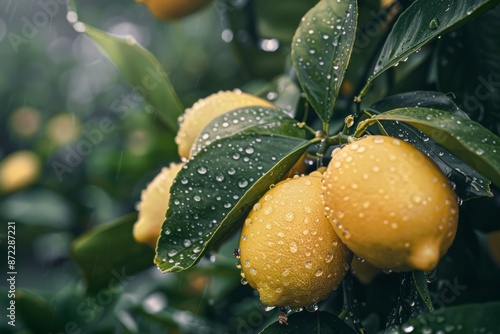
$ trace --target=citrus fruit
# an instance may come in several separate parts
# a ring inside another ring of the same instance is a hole
[[[222,91],[211,95],[198,101],[190,108],[186,109],[185,113],[180,118],[180,127],[175,140],[177,144],[180,157],[185,159],[189,159],[192,146],[195,141],[205,126],[209,123],[216,117],[221,115],[234,109],[245,107],[253,106],[276,107],[267,101],[250,94],[244,93],[238,90],[233,91]]]
[[[337,288],[349,268],[352,254],[336,235],[330,223],[324,215],[324,209],[321,199],[322,188],[321,184],[322,174],[316,171],[306,176],[296,176],[277,183],[275,187],[269,190],[254,206],[244,223],[239,244],[239,252],[242,275],[247,282],[259,292],[261,302],[268,306],[288,306],[295,307],[310,306],[327,297],[329,293]]]
[[[458,208],[457,199],[448,180],[433,161],[413,146],[401,140],[385,136],[367,136],[342,148],[333,154],[324,177],[324,196],[326,212],[340,238],[355,254],[378,268],[400,272],[414,269],[428,271],[434,269],[440,258],[449,248],[455,237],[458,218]]]
[[[4,192],[11,192],[19,190],[28,186],[35,182],[38,178],[40,174],[41,164],[39,156],[34,152],[27,150],[21,150],[10,154],[0,162],[0,190]]]
[[[165,20],[179,19],[195,12],[199,10],[213,1],[210,0],[136,0],[136,2],[145,4],[153,15],[160,19]]]
[[[351,265],[352,273],[360,282],[364,284],[369,284],[377,276],[382,273],[382,270],[372,265],[356,256],[354,256]]]
[[[161,171],[149,184],[142,192],[141,196],[141,200],[137,207],[139,211],[137,222],[134,224],[133,233],[134,238],[137,242],[147,244],[154,248],[156,247],[157,240],[160,234],[162,224],[166,217],[170,196],[170,189],[177,174],[182,169],[183,163],[171,163],[169,167],[164,167]]]

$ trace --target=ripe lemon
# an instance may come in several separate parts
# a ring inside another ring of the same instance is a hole
[[[7,193],[17,191],[30,185],[37,181],[39,177],[41,168],[41,162],[39,157],[35,152],[27,150],[21,150],[10,154],[0,162],[0,190]]]
[[[211,122],[214,118],[232,110],[239,108],[252,106],[277,107],[267,101],[252,95],[236,90],[234,91],[222,91],[211,95],[198,101],[190,108],[186,109],[184,114],[180,119],[180,127],[175,140],[177,144],[180,157],[185,159],[189,159],[192,146],[198,136],[206,125]]]
[[[372,265],[367,262],[362,260],[356,256],[354,256],[351,265],[353,275],[363,284],[368,284],[372,282],[375,277],[382,273],[382,270]]]
[[[137,207],[139,211],[138,219],[133,228],[133,234],[134,238],[137,242],[147,244],[154,248],[156,247],[157,240],[160,234],[162,224],[166,217],[165,216],[168,207],[170,196],[170,189],[177,174],[182,169],[183,163],[171,163],[168,168],[164,167],[161,171],[142,192],[141,196],[141,200]]]
[[[213,1],[210,0],[136,0],[136,2],[145,4],[153,15],[160,19],[164,20],[179,19],[195,12],[199,10]]]
[[[337,288],[349,268],[352,254],[336,235],[330,223],[324,215],[324,209],[321,199],[322,188],[321,184],[322,174],[316,171],[306,176],[297,176],[280,182],[266,193],[254,206],[244,223],[239,244],[242,274],[249,284],[259,292],[261,302],[268,306],[284,306],[299,307],[312,305],[327,297],[329,293]]]
[[[410,144],[397,139],[385,136],[369,136],[350,144],[333,154],[324,177],[324,197],[327,215],[331,220],[337,233],[344,243],[358,256],[381,269],[397,271],[419,270],[430,271],[437,265],[439,259],[449,248],[455,237],[458,218],[458,206],[456,197],[446,177],[432,160]]]

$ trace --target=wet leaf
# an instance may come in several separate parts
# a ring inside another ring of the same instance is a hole
[[[112,35],[79,21],[78,13],[76,4],[74,0],[68,0],[68,19],[73,25],[77,31],[83,32],[91,38],[125,78],[136,93],[152,106],[154,112],[158,114],[173,131],[177,131],[178,127],[178,118],[184,111],[184,107],[176,93],[168,76],[160,63],[155,56],[142,46],[131,36],[123,37]]]
[[[427,313],[415,319],[413,319],[395,328],[390,328],[384,332],[394,334],[399,333],[454,333],[458,334],[481,333],[496,333],[500,332],[500,317],[497,316],[500,314],[500,302],[492,302],[481,304],[471,304],[459,306],[443,308],[431,313]]]
[[[312,313],[303,311],[289,316],[287,321],[288,325],[281,324],[277,321],[263,329],[260,333],[263,334],[278,334],[307,333],[330,334],[352,334],[357,333],[335,315],[327,312],[314,312]]]
[[[87,288],[90,293],[97,293],[101,288],[106,288],[118,279],[126,280],[129,275],[132,275],[153,265],[154,252],[150,247],[145,245],[136,243],[132,235],[133,226],[137,219],[137,213],[132,213],[121,218],[115,221],[104,224],[79,236],[71,245],[71,255],[73,259],[83,271],[84,277],[87,284]]]
[[[285,174],[313,142],[300,138],[253,131],[250,133],[245,133],[223,138],[208,145],[184,165],[183,169],[179,172],[170,190],[171,194],[166,220],[163,225],[156,252],[155,262],[162,272],[181,271],[192,266],[212,247],[232,230],[246,215],[256,201],[276,182]]]
[[[357,17],[357,4],[355,0],[322,0],[304,16],[293,38],[291,57],[300,83],[309,101],[322,121],[328,124],[332,116],[335,104],[351,55],[356,33]]]
[[[272,102],[273,103],[283,109],[284,112],[291,117],[295,117],[297,112],[297,105],[300,99],[300,89],[297,83],[292,80],[289,75],[281,75],[277,77],[261,90],[257,95]]]
[[[434,39],[443,34],[458,27],[497,5],[500,0],[465,0],[461,1],[447,0],[415,0],[408,9],[402,13],[395,24],[386,41],[375,66],[373,73],[368,80],[368,84],[389,68],[397,64],[416,52],[422,47]]]
[[[500,64],[498,57],[500,49],[500,5],[458,30],[444,36],[440,41],[437,51],[437,81],[440,91],[450,91],[457,95],[457,102],[461,107],[472,119],[477,121],[497,134],[500,134]]]
[[[359,135],[370,125],[377,121],[389,120],[390,121],[399,121],[413,126],[418,129],[483,175],[496,185],[500,185],[500,138],[489,131],[478,123],[466,118],[447,112],[440,110],[428,108],[400,108],[376,115],[367,120],[360,122],[356,130],[356,134]]]
[[[242,108],[231,111],[213,119],[202,131],[194,143],[191,152],[191,156],[195,155],[205,147],[218,140],[236,135],[237,134],[243,135],[248,134],[266,134],[281,135],[301,138],[305,138],[305,131],[297,126],[297,121],[289,117],[282,110],[263,107],[250,107],[248,108]]]

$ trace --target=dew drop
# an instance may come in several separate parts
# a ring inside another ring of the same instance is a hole
[[[201,167],[198,167],[197,172],[201,175],[203,175],[207,173],[207,168],[203,166],[199,166]]]

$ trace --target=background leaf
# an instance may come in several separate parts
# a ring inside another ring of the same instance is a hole
[[[74,26],[77,31],[82,31],[92,39],[126,79],[135,92],[152,106],[154,112],[158,114],[173,131],[177,131],[178,127],[178,123],[177,119],[184,111],[184,107],[176,93],[168,76],[160,63],[153,54],[139,44],[132,36],[122,37],[112,35],[79,21],[78,20],[77,8],[74,0],[68,0],[68,19]]]
[[[79,266],[82,269],[89,293],[94,293],[103,288],[107,288],[111,281],[123,276],[124,275],[132,275],[153,265],[154,252],[150,247],[143,244],[136,243],[132,235],[133,226],[137,219],[137,213],[132,213],[112,222],[100,226],[80,236],[72,242],[71,253],[73,259]]]
[[[464,334],[473,333],[498,333],[500,330],[500,319],[498,315],[500,312],[500,302],[493,302],[482,304],[471,304],[440,309],[432,313],[427,313],[416,319],[411,320],[399,327],[390,329],[384,333],[415,333],[438,332]]]
[[[17,312],[26,326],[28,328],[34,332],[42,332],[44,333],[65,331],[65,323],[55,307],[44,298],[36,293],[22,289],[18,289],[16,293],[15,304]]]
[[[288,325],[283,325],[275,322],[263,329],[260,333],[263,334],[283,334],[302,333],[307,334],[311,333],[324,334],[352,334],[357,333],[335,315],[327,312],[314,312],[312,313],[304,311],[290,315],[287,321]]]
[[[496,7],[458,30],[444,36],[440,41],[437,51],[437,83],[440,90],[454,92],[457,102],[469,116],[500,136],[500,63],[497,58],[500,53],[500,6]]]
[[[368,80],[368,84],[383,72],[402,61],[417,51],[432,40],[448,31],[452,30],[476,17],[500,3],[500,0],[464,0],[459,2],[452,0],[415,0],[410,7],[401,14],[394,26],[386,41],[379,57],[376,63],[373,73]]]
[[[333,110],[350,58],[356,34],[357,14],[357,4],[355,0],[344,0],[340,1],[328,0],[322,0],[305,15],[294,36],[292,46],[292,60],[300,83],[307,96],[309,101],[322,121],[328,124],[333,114]]]
[[[253,133],[249,134],[238,134],[213,142],[186,163],[177,176],[170,190],[171,194],[167,219],[163,224],[156,255],[155,262],[163,272],[182,271],[194,265],[204,253],[222,238],[227,235],[248,212],[253,204],[268,190],[270,185],[278,181],[292,166],[312,143],[304,139],[266,133]]]
[[[418,129],[475,169],[496,185],[500,185],[500,143],[500,138],[499,138],[479,124],[466,118],[455,115],[441,110],[426,108],[401,108],[382,113],[360,123],[356,131],[363,129],[366,125],[373,124],[373,122],[382,120],[399,121],[412,125]]]

